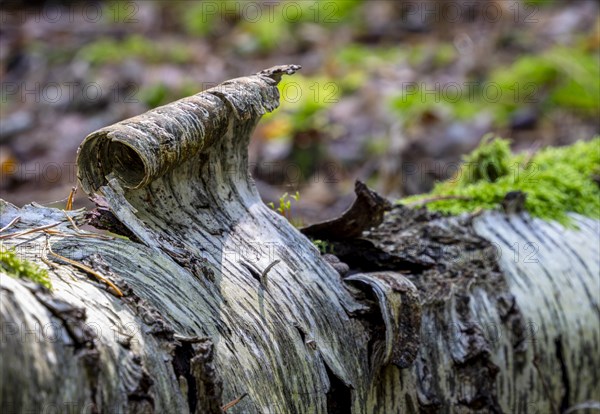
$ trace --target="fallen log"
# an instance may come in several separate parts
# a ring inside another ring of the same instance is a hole
[[[307,238],[262,202],[248,173],[247,144],[261,116],[279,105],[277,83],[283,74],[292,75],[299,67],[292,65],[273,68],[235,80],[92,133],[80,145],[78,161],[80,187],[100,204],[96,212],[58,210],[32,204],[19,209],[7,202],[0,203],[0,223],[3,248],[14,248],[19,256],[48,270],[53,289],[49,290],[24,278],[11,278],[5,268],[0,273],[0,405],[3,413],[42,412],[296,413],[563,412],[576,405],[599,400],[600,339],[598,221],[573,214],[578,229],[568,229],[518,213],[485,212],[477,216],[448,217],[418,209],[391,205],[357,183],[358,203],[343,217],[307,231],[332,242],[337,259],[349,265],[342,271],[325,259]],[[92,219],[112,231],[109,235],[83,231],[78,226]]]

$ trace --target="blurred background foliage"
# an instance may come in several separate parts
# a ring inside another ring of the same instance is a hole
[[[277,202],[284,192],[303,194],[291,213],[309,222],[336,215],[350,203],[354,180],[359,178],[389,197],[396,198],[431,190],[435,182],[451,176],[462,156],[476,147],[485,134],[491,132],[510,139],[513,150],[533,153],[543,147],[588,140],[600,132],[600,21],[597,1],[490,0],[482,1],[372,1],[350,0],[298,1],[157,1],[0,2],[0,70],[2,86],[0,105],[1,197],[20,205],[34,200],[45,204],[65,198],[75,182],[74,161],[77,146],[87,134],[98,128],[208,88],[230,78],[250,74],[276,64],[296,63],[304,66],[301,72],[280,82],[281,108],[264,117],[249,148],[252,172],[265,202]],[[77,203],[84,206],[86,199],[80,193]]]

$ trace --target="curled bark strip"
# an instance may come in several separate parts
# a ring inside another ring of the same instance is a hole
[[[365,231],[380,224],[382,221],[385,212],[391,210],[391,203],[387,200],[368,188],[364,183],[356,180],[355,187],[356,199],[348,210],[346,211],[338,218],[309,226],[301,229],[302,233],[312,238],[329,240],[334,239],[345,239],[359,237]]]
[[[250,136],[261,115],[278,107],[277,83],[283,74],[291,74],[300,67],[291,65],[272,68],[252,76],[230,80],[216,87],[90,134],[81,145],[78,158],[81,185],[85,192],[101,194],[117,220],[126,225],[141,243],[151,249],[162,269],[156,269],[144,262],[144,273],[161,275],[159,283],[121,272],[136,294],[154,303],[160,302],[161,313],[180,336],[209,336],[215,344],[214,364],[223,382],[223,401],[231,401],[245,393],[249,395],[237,405],[247,412],[325,412],[328,402],[328,391],[333,386],[327,370],[345,386],[335,388],[353,390],[343,394],[347,406],[361,407],[368,388],[367,340],[359,323],[350,319],[349,313],[361,307],[348,292],[338,274],[322,260],[310,242],[262,202],[248,173],[247,147]],[[104,253],[103,260],[115,267],[122,259],[112,253]],[[268,289],[259,280],[268,273]]]
[[[301,67],[294,65],[289,65],[262,71],[259,76],[235,79],[203,92],[152,110],[138,116],[99,130],[89,135],[80,146],[78,160],[79,178],[84,190],[89,194],[94,192],[107,183],[107,177],[113,174],[125,188],[137,189],[143,187],[197,155],[199,151],[207,150],[224,135],[230,121],[230,109],[232,109],[236,118],[242,120],[256,119],[267,111],[271,111],[277,107],[279,97],[276,84],[283,73],[292,74]],[[223,104],[227,101],[231,106]]]
[[[385,340],[383,344],[375,344],[370,358],[375,372],[381,367],[389,364],[393,364],[400,368],[407,368],[411,366],[416,358],[420,343],[421,307],[417,290],[411,281],[399,274],[388,272],[374,272],[368,273],[355,274],[346,278],[345,281],[354,281],[367,284],[373,291],[378,299],[379,307],[385,326]]]

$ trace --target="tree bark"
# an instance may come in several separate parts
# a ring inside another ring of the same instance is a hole
[[[598,347],[600,339],[598,221],[573,215],[579,229],[567,229],[526,216],[488,212],[479,216],[449,217],[397,206],[383,216],[389,205],[357,183],[358,202],[343,218],[305,231],[329,241],[339,259],[324,260],[310,240],[262,203],[248,172],[247,147],[250,135],[262,115],[278,106],[277,82],[283,74],[291,74],[299,68],[293,65],[272,68],[219,86],[90,134],[80,146],[78,161],[80,185],[100,206],[91,216],[82,210],[66,212],[33,204],[19,209],[5,202],[0,205],[0,228],[18,216],[21,220],[0,234],[4,247],[15,247],[20,255],[49,269],[54,291],[0,273],[0,381],[1,412],[44,412],[219,413],[228,402],[241,398],[227,413],[297,413],[562,412],[577,404],[600,400]],[[75,226],[91,219],[124,236],[83,232]],[[113,288],[97,276],[111,280]]]

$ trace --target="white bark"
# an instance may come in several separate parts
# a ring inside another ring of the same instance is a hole
[[[113,237],[89,237],[74,230],[61,211],[33,205],[19,210],[8,204],[0,205],[2,227],[18,215],[22,220],[5,233],[61,222],[48,237],[54,252],[89,265],[114,282],[125,294],[119,299],[103,285],[67,263],[50,269],[55,291],[51,293],[0,273],[2,340],[0,344],[0,406],[22,412],[76,404],[76,412],[219,412],[222,404],[247,394],[229,413],[338,413],[471,412],[477,410],[518,413],[554,411],[589,400],[600,400],[596,373],[600,358],[594,351],[598,345],[598,221],[577,217],[581,230],[571,232],[540,221],[528,227],[526,216],[506,218],[496,214],[485,214],[455,243],[459,248],[477,233],[502,247],[499,269],[464,278],[455,285],[445,280],[447,291],[429,283],[428,272],[435,267],[420,256],[399,256],[398,260],[412,263],[409,274],[387,271],[356,273],[344,279],[322,258],[309,240],[262,203],[247,170],[246,148],[251,133],[262,114],[278,106],[277,81],[283,73],[292,74],[298,67],[277,67],[249,77],[229,81],[213,89],[93,133],[82,143],[78,160],[81,184],[86,193],[103,195],[114,214],[140,242]],[[510,262],[509,243],[529,241],[539,237],[539,267]],[[46,236],[38,233],[4,239],[4,245],[19,245],[19,252],[40,263]],[[528,321],[540,327],[539,337],[526,344]],[[463,250],[455,258],[457,263],[478,261]],[[451,228],[457,219],[439,217],[437,224]],[[497,327],[501,335],[485,335],[488,327]],[[79,222],[84,212],[69,212]],[[478,241],[476,253],[485,250]],[[583,249],[572,252],[575,242]],[[571,276],[563,267],[571,264]],[[395,244],[389,254],[402,248]]]

